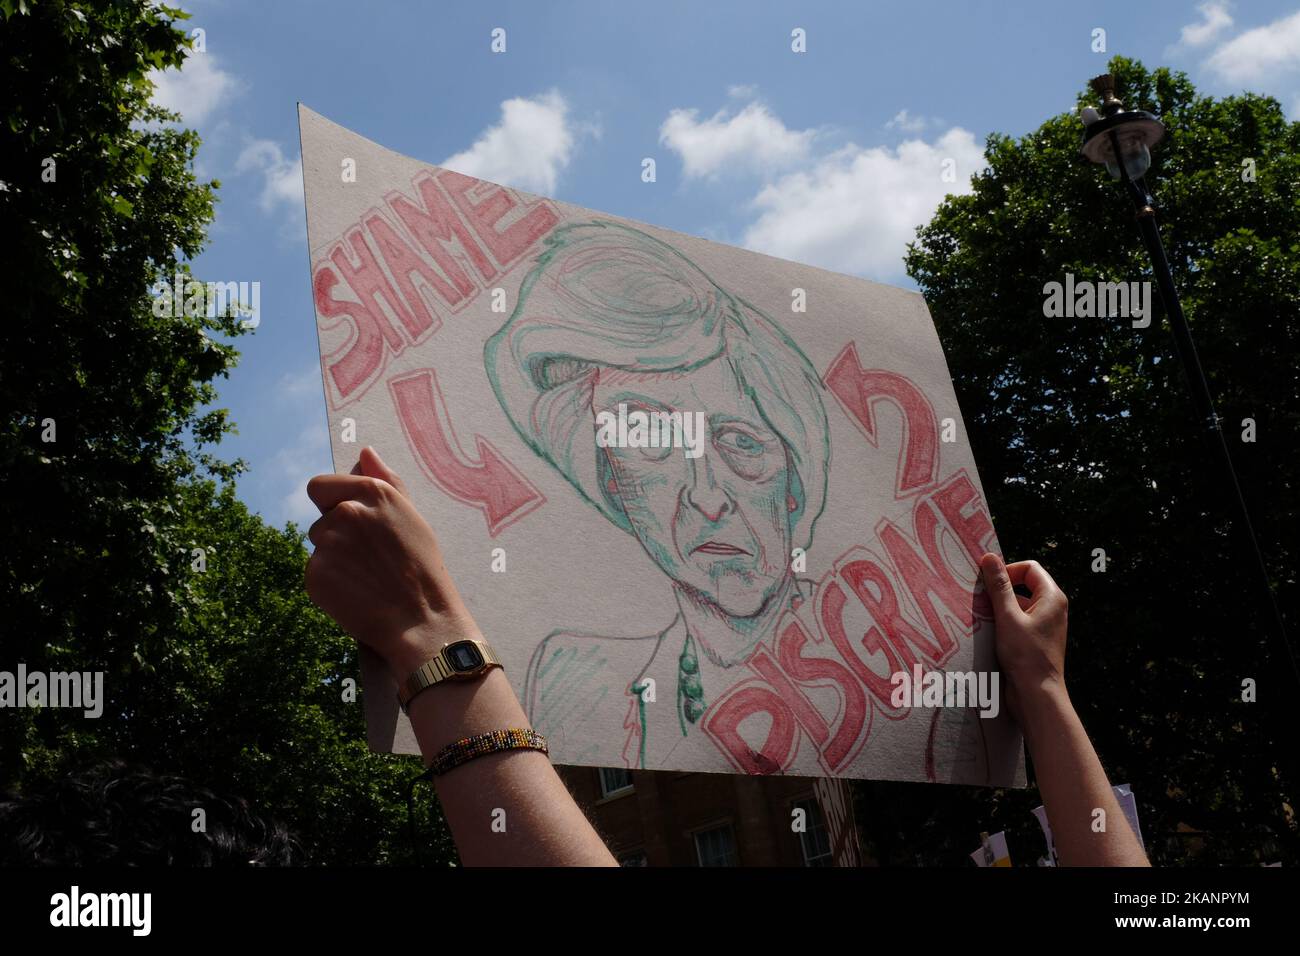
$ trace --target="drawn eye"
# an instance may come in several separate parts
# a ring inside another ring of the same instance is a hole
[[[639,448],[638,450],[642,458],[651,461],[661,461],[668,457],[668,456],[673,449],[668,442],[657,447],[649,446]]]
[[[741,477],[751,481],[758,480],[772,474],[780,460],[778,440],[764,439],[735,428],[727,428],[714,435],[713,442],[730,468]]]
[[[767,443],[753,435],[734,429],[728,429],[717,434],[714,439],[715,445],[723,451],[753,457],[762,455],[766,449]]]
[[[724,435],[719,438],[719,444],[728,449],[749,455],[760,455],[764,449],[763,444],[754,437],[738,431],[733,431]]]

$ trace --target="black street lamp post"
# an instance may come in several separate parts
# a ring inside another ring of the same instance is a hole
[[[1115,94],[1114,78],[1109,74],[1094,78],[1090,85],[1103,100],[1099,109],[1088,107],[1081,112],[1085,127],[1081,153],[1094,163],[1103,164],[1133,201],[1140,232],[1152,263],[1154,275],[1171,326],[1176,353],[1184,369],[1199,418],[1203,423],[1231,500],[1235,503],[1235,524],[1258,569],[1253,576],[1262,608],[1271,610],[1270,641],[1275,664],[1291,677],[1290,695],[1282,687],[1271,687],[1264,693],[1275,715],[1274,732],[1284,737],[1283,751],[1278,754],[1281,763],[1292,771],[1287,783],[1292,787],[1300,786],[1300,777],[1296,777],[1294,720],[1285,713],[1286,698],[1300,702],[1300,673],[1273,590],[1226,439],[1214,407],[1212,396],[1176,291],[1156,222],[1155,202],[1142,179],[1151,162],[1150,148],[1163,138],[1166,127],[1152,114],[1139,110],[1126,110]]]

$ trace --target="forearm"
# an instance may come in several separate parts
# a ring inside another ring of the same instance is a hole
[[[1040,692],[1026,704],[1025,735],[1061,864],[1069,866],[1150,866],[1148,861],[1115,796],[1103,767],[1063,686]],[[1104,810],[1105,831],[1094,832],[1095,810]]]
[[[323,515],[308,530],[314,548],[304,580],[311,598],[365,647],[377,654],[399,686],[450,642],[481,637],[446,569],[435,535],[414,507],[399,476],[368,446],[350,475],[318,475],[308,483],[308,493]],[[614,865],[612,857],[569,794],[545,755],[535,750],[509,750],[474,758],[433,779],[463,863],[470,865]],[[409,717],[427,765],[447,744],[483,733],[530,726],[503,670],[492,668],[461,680],[444,680],[419,692],[409,702]]]
[[[443,810],[464,865],[615,865],[613,858],[570,795],[546,755],[533,750],[514,750],[478,757],[434,779]],[[494,730],[531,726],[503,670],[493,669],[478,680],[443,683],[418,694],[409,704],[409,716],[427,766],[444,746],[457,740]]]

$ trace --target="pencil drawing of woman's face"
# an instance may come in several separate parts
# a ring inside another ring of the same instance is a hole
[[[620,403],[630,411],[706,413],[702,456],[690,459],[681,447],[597,448],[609,461],[607,495],[620,506],[641,544],[664,572],[734,616],[747,617],[758,612],[788,574],[790,546],[790,468],[784,444],[740,387],[728,361],[720,358],[687,372],[629,372],[602,368],[592,392],[592,416],[604,410],[617,415]]]

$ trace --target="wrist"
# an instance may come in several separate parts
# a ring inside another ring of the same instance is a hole
[[[1004,675],[1010,686],[1015,689],[1017,696],[1023,703],[1036,705],[1041,704],[1048,705],[1068,697],[1064,676],[1060,669],[1035,660],[1021,666],[1006,669]]]
[[[1063,681],[1053,678],[1040,681],[1025,689],[1020,689],[1018,694],[1021,728],[1027,740],[1039,735],[1040,731],[1048,728],[1073,712],[1073,706]]]
[[[432,622],[427,622],[402,633],[392,643],[384,659],[392,676],[399,685],[405,682],[413,672],[434,658],[447,644],[460,640],[482,638],[476,629],[444,625],[440,626]]]

